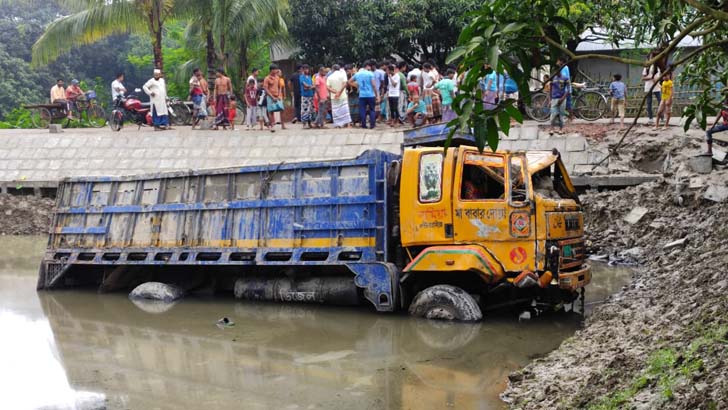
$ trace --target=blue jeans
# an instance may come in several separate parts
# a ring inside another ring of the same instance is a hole
[[[375,109],[376,101],[375,97],[359,97],[359,114],[362,128],[367,128],[366,125],[367,107],[369,110],[370,128],[374,129],[376,118],[376,113]]]
[[[153,125],[156,127],[164,126],[168,126],[169,125],[168,116],[166,115],[157,115],[156,110],[154,106],[152,106],[152,111]]]
[[[707,142],[708,144],[712,144],[712,134],[724,131],[728,131],[728,124],[717,124],[717,125],[710,129],[706,131],[706,136]]]
[[[652,108],[653,108],[652,102],[653,98],[651,97],[655,96],[657,100],[659,107],[659,103],[661,100],[661,92],[657,91],[651,93],[651,95],[647,96],[646,102],[647,107],[647,111],[649,120],[653,120],[653,112]]]
[[[564,121],[566,114],[566,99],[565,99],[559,103],[559,98],[551,98],[551,105],[550,122],[552,126],[557,126],[563,129]]]

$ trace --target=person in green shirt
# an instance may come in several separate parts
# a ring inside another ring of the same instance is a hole
[[[456,84],[454,80],[455,70],[451,69],[447,69],[446,78],[439,81],[435,86],[435,88],[440,96],[442,103],[442,120],[446,123],[456,118],[456,115],[452,107],[453,101],[455,97],[455,92]]]
[[[422,126],[425,120],[427,111],[425,102],[421,101],[419,95],[414,94],[410,96],[410,102],[407,107],[407,111],[406,112],[408,120],[413,127]]]

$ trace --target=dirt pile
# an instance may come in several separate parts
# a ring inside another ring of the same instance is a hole
[[[46,234],[50,225],[50,219],[55,201],[52,199],[33,196],[20,196],[4,194],[0,194],[0,235],[29,235]]]
[[[586,319],[585,326],[557,350],[510,376],[510,385],[502,397],[515,409],[624,409],[701,409],[722,408],[728,401],[728,224],[728,170],[719,165],[708,175],[693,173],[688,163],[700,141],[689,138],[676,141],[655,140],[649,145],[638,144],[625,151],[619,160],[631,168],[650,161],[662,162],[648,166],[664,170],[664,179],[619,191],[586,194],[582,196],[591,251],[597,258],[639,263],[632,284],[595,309],[593,316]]]

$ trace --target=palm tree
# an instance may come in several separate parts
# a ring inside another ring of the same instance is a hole
[[[288,41],[287,28],[284,17],[288,12],[288,0],[217,0],[212,2],[195,0],[177,0],[189,14],[189,24],[186,33],[190,47],[199,48],[204,47],[206,51],[206,64],[209,76],[214,77],[214,69],[219,66],[225,69],[237,68],[240,77],[243,81],[247,75],[248,57],[251,46],[264,40],[276,43]],[[197,61],[189,61],[187,66],[202,63]]]
[[[58,19],[50,24],[44,33],[33,46],[32,55],[34,64],[48,64],[75,46],[94,43],[99,40],[115,34],[132,33],[147,34],[151,37],[155,68],[163,69],[162,42],[162,35],[165,22],[173,15],[175,0],[58,0],[59,4],[73,13]]]

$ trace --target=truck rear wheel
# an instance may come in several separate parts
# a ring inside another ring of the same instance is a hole
[[[414,316],[437,320],[478,321],[482,319],[482,313],[475,299],[461,288],[449,285],[436,285],[425,289],[417,294],[414,299],[409,308],[409,313]]]

